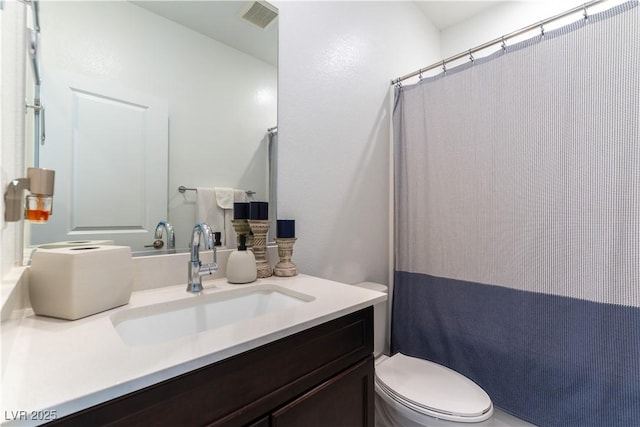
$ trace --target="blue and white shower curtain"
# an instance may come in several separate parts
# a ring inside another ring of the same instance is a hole
[[[640,426],[640,14],[635,1],[537,37],[416,84],[397,88],[394,113],[396,192],[396,254],[392,325],[392,351],[432,360],[459,371],[483,387],[498,407],[540,426]]]

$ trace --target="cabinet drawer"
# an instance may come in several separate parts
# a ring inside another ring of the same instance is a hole
[[[301,426],[310,427],[374,427],[374,364],[373,355],[308,392],[272,414],[270,427],[297,427]]]
[[[248,424],[371,355],[373,348],[373,310],[371,306],[364,309],[191,372],[115,399],[58,420],[51,424],[72,426],[101,425],[107,424],[132,426],[165,425],[192,425],[237,426]]]

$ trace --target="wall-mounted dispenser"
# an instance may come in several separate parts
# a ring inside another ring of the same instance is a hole
[[[55,171],[41,168],[28,168],[27,173],[27,178],[20,178],[12,180],[8,185],[5,194],[5,221],[10,222],[14,222],[24,218],[32,222],[39,223],[47,222],[52,212],[52,199],[54,192],[54,187]],[[24,214],[22,214],[23,202],[22,194],[25,189],[30,191],[31,194],[27,195],[24,207]]]

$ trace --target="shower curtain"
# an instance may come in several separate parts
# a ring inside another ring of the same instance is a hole
[[[278,153],[278,134],[277,127],[271,128],[268,133],[268,161],[269,183],[269,211],[268,216],[273,221],[278,217],[277,210],[277,189],[278,185],[277,178],[278,165],[277,161]],[[276,236],[276,227],[270,227],[268,239],[268,242],[273,242]]]
[[[391,351],[431,360],[453,368],[485,388],[496,406],[540,426],[640,426],[640,17],[637,2],[630,2],[554,31],[547,32],[414,85],[397,87],[394,112],[396,220],[396,248]]]

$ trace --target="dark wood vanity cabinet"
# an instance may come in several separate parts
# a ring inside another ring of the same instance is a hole
[[[374,414],[373,310],[369,307],[235,356],[57,420],[51,425],[86,426],[108,425],[139,426],[196,426],[307,427],[320,426],[343,427],[374,426]]]

